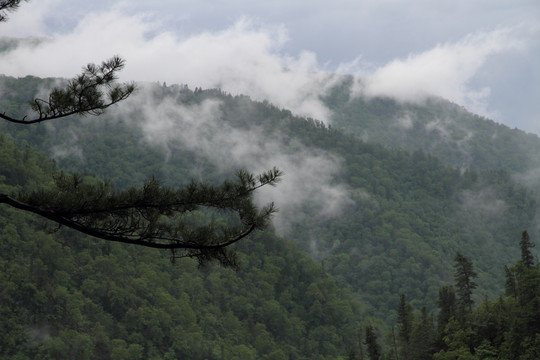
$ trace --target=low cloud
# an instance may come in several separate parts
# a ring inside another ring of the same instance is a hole
[[[413,128],[414,124],[414,122],[412,116],[410,112],[405,112],[396,117],[395,121],[397,126],[401,127],[399,128],[408,129],[406,130]]]
[[[287,38],[287,33],[282,26],[255,26],[249,19],[242,19],[223,31],[205,32],[184,38],[160,29],[159,23],[147,15],[126,15],[119,7],[106,12],[87,14],[69,33],[53,35],[35,47],[24,43],[16,49],[3,54],[0,59],[2,72],[14,76],[25,76],[29,74],[40,76],[71,77],[78,72],[81,66],[89,62],[99,63],[117,53],[127,60],[127,66],[120,76],[124,80],[147,81],[164,81],[168,83],[179,83],[206,88],[220,88],[234,94],[248,94],[256,100],[270,100],[277,106],[289,109],[299,115],[312,117],[328,122],[330,113],[319,99],[329,76],[323,73],[314,53],[305,51],[294,57],[280,53]]]
[[[523,36],[523,27],[505,28],[471,34],[456,42],[450,42],[439,44],[432,49],[419,53],[410,54],[406,59],[396,59],[381,67],[377,68],[358,82],[355,90],[355,94],[369,97],[388,96],[403,102],[421,102],[430,96],[439,96],[460,104],[471,110],[485,115],[488,110],[486,106],[490,91],[488,87],[475,88],[470,85],[474,77],[492,56],[505,52],[520,51],[526,49],[526,40]]]
[[[324,219],[336,216],[355,202],[350,197],[349,189],[338,181],[341,168],[341,160],[320,150],[306,147],[295,140],[285,139],[278,128],[270,133],[256,126],[234,127],[222,120],[221,102],[211,99],[192,105],[180,105],[171,98],[158,99],[151,96],[144,88],[129,102],[113,112],[120,118],[130,117],[131,113],[141,114],[139,125],[143,135],[143,141],[153,146],[163,149],[167,158],[175,155],[177,150],[189,150],[205,161],[212,163],[221,173],[228,174],[232,170],[242,168],[254,173],[260,173],[275,166],[284,172],[283,178],[276,188],[266,187],[257,192],[256,199],[261,205],[274,200],[279,210],[273,221],[276,227],[281,233],[286,233],[291,225],[303,220],[305,216]]]
[[[246,94],[257,100],[267,100],[282,108],[286,108],[301,116],[309,116],[328,123],[333,115],[320,99],[337,79],[328,73],[355,73],[359,79],[353,93],[364,96],[389,96],[401,101],[418,102],[431,95],[441,96],[462,105],[475,112],[488,116],[496,111],[487,106],[491,91],[488,87],[471,85],[475,76],[491,57],[498,54],[521,50],[527,47],[527,41],[539,32],[527,26],[501,28],[468,35],[458,41],[438,44],[434,48],[411,54],[406,58],[393,60],[384,65],[371,64],[360,56],[353,62],[330,65],[320,63],[316,54],[310,51],[301,51],[293,56],[284,51],[289,40],[287,29],[281,25],[262,25],[247,18],[240,19],[228,28],[184,36],[165,30],[158,18],[147,13],[130,13],[128,3],[115,6],[106,11],[90,12],[64,21],[71,25],[60,24],[61,33],[51,33],[48,21],[59,21],[59,9],[68,5],[60,0],[43,0],[24,5],[3,27],[5,36],[43,36],[45,40],[38,44],[27,42],[0,56],[1,72],[11,76],[72,77],[80,71],[80,67],[89,62],[98,63],[116,54],[128,60],[126,68],[120,75],[122,80],[145,81],[161,81],[207,88],[220,88],[233,94]]]
[[[496,219],[503,218],[507,208],[505,201],[499,198],[494,190],[488,187],[476,191],[468,190],[463,191],[460,195],[460,199],[462,207],[461,212],[467,216],[474,216],[484,218]]]

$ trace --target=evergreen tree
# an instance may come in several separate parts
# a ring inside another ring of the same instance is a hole
[[[365,341],[367,348],[368,355],[370,360],[379,360],[381,356],[381,352],[380,347],[377,341],[377,336],[373,327],[373,326],[370,325],[365,328],[366,333],[366,337]]]
[[[0,202],[23,211],[31,212],[68,228],[105,240],[170,250],[174,259],[181,257],[192,257],[203,263],[212,260],[218,260],[224,265],[235,265],[235,255],[226,248],[245,237],[255,230],[264,228],[275,209],[272,203],[258,210],[253,201],[253,192],[262,186],[275,184],[281,174],[276,168],[258,176],[239,170],[236,181],[227,181],[219,186],[213,186],[203,183],[193,182],[184,188],[172,189],[161,186],[158,180],[152,178],[141,187],[117,192],[109,181],[91,182],[75,174],[71,175],[57,174],[53,187],[46,187],[28,194],[0,193]],[[0,113],[0,118],[11,123],[26,125],[74,116],[101,115],[109,107],[129,97],[136,90],[133,83],[120,84],[116,82],[117,74],[124,66],[124,60],[116,56],[98,65],[88,64],[81,73],[64,86],[53,89],[47,99],[34,99],[31,104],[35,116],[19,118]],[[6,20],[6,12],[16,10],[21,2],[16,0],[0,0],[0,21]],[[208,219],[194,220],[192,215],[196,210],[209,215]],[[217,225],[224,222],[212,220],[216,212],[224,213],[225,225]]]
[[[521,253],[521,259],[513,266],[509,268],[505,266],[506,276],[506,290],[507,296],[513,296],[512,301],[507,301],[508,307],[509,329],[504,335],[505,340],[502,347],[502,352],[505,357],[512,360],[531,359],[536,359],[540,342],[540,297],[540,266],[534,263],[533,256],[530,250],[534,245],[530,239],[527,231],[523,231],[520,243]]]
[[[463,313],[466,312],[471,313],[474,302],[472,298],[472,292],[477,287],[477,283],[472,280],[478,276],[473,269],[473,264],[464,256],[458,251],[454,259],[455,276],[455,285],[456,285],[460,309]]]
[[[400,301],[398,305],[397,314],[398,338],[400,345],[401,350],[400,352],[401,358],[406,359],[409,357],[409,352],[410,338],[412,330],[413,316],[412,309],[411,305],[407,303],[405,294],[400,294]]]
[[[437,325],[438,345],[439,349],[442,349],[444,335],[446,326],[451,318],[455,316],[456,308],[456,300],[455,291],[453,286],[444,286],[439,289],[439,296],[437,301],[437,305],[439,309],[437,320]]]
[[[358,340],[359,356],[359,360],[365,360],[364,351],[364,347],[362,341],[362,331],[363,330],[359,329],[358,336]]]
[[[531,242],[528,232],[526,230],[522,232],[522,235],[520,243],[521,255],[521,261],[527,268],[531,268],[534,264],[534,257],[530,249],[534,247],[534,243]]]
[[[517,284],[516,281],[514,270],[505,265],[504,270],[505,268],[505,275],[506,279],[505,284],[505,292],[506,296],[511,296],[515,298],[518,296]]]
[[[419,360],[431,360],[435,349],[435,330],[432,316],[427,311],[426,307],[422,307],[420,319],[415,323],[411,334],[410,345],[410,359]]]
[[[464,359],[497,359],[520,360],[538,359],[540,346],[540,265],[528,263],[531,258],[529,249],[534,246],[527,233],[523,231],[520,246],[522,250],[521,259],[511,267],[505,266],[506,278],[506,293],[510,298],[505,299],[501,297],[496,301],[485,300],[474,313],[465,317],[464,311],[473,303],[468,301],[470,297],[471,280],[475,275],[472,267],[472,263],[459,253],[456,256],[456,284],[458,288],[460,312],[456,313],[462,317],[453,316],[452,308],[455,301],[455,296],[451,287],[443,287],[439,292],[439,319],[438,330],[442,345],[432,357],[437,360]],[[412,343],[416,338],[416,325],[413,330]],[[420,353],[414,352],[414,358],[422,358]]]

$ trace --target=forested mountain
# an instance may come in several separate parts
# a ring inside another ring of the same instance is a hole
[[[59,231],[39,218],[10,208],[0,207],[0,359],[127,359],[335,359],[357,344],[357,329],[361,322],[362,305],[348,290],[339,288],[321,266],[301,252],[293,243],[285,241],[270,232],[262,233],[237,245],[241,266],[238,271],[217,266],[198,268],[196,260],[184,259],[172,264],[168,253],[139,247],[122,245],[89,238],[71,231]],[[3,134],[0,138],[0,189],[4,192],[31,190],[48,184],[57,169],[53,163],[29,148],[19,149]]]
[[[327,100],[334,112],[335,121],[331,128],[314,119],[296,117],[288,110],[215,90],[148,84],[118,109],[97,118],[67,119],[50,124],[22,127],[3,123],[1,178],[5,192],[49,183],[55,168],[113,180],[118,188],[139,184],[152,175],[171,185],[185,184],[194,178],[215,181],[231,176],[238,167],[254,172],[276,166],[284,171],[284,181],[271,191],[261,194],[261,201],[274,200],[281,211],[275,216],[275,231],[268,231],[237,245],[242,260],[239,272],[217,267],[198,269],[189,261],[170,265],[166,253],[108,244],[62,230],[49,235],[38,228],[40,221],[1,206],[3,236],[2,243],[2,316],[10,320],[3,325],[12,336],[3,342],[2,355],[18,352],[52,358],[66,351],[80,351],[88,357],[133,358],[132,353],[145,358],[264,358],[268,359],[335,358],[356,352],[358,331],[369,323],[380,331],[395,324],[402,293],[413,309],[435,310],[441,287],[454,283],[454,257],[458,251],[474,262],[478,286],[472,297],[477,304],[504,294],[505,268],[519,260],[519,238],[524,228],[537,239],[537,193],[514,180],[514,170],[527,171],[529,164],[515,160],[527,153],[513,144],[539,147],[537,138],[478,118],[440,100],[423,106],[398,104],[388,99],[352,100],[337,90]],[[26,100],[55,81],[29,77],[22,79],[0,77],[0,109],[24,116]],[[460,114],[458,124],[474,117],[471,127],[486,128],[471,143],[449,130],[453,140],[441,144],[441,133],[426,126],[439,114]],[[417,118],[406,131],[381,120],[395,123],[397,114]],[[32,151],[32,147],[56,160],[54,164]],[[79,338],[77,347],[66,350],[72,343],[67,338]],[[459,143],[473,148],[456,147],[454,153],[445,150]],[[148,333],[149,329],[165,329],[169,332]]]
[[[441,98],[434,97],[415,103],[401,103],[391,98],[368,98],[354,95],[354,80],[350,77],[346,77],[325,96],[325,103],[333,112],[333,125],[356,135],[364,140],[410,151],[422,150],[435,156],[445,163],[460,168],[483,170],[503,169],[523,173],[532,172],[540,167],[540,140],[537,135],[526,133],[517,129],[511,129],[506,126],[469,112],[465,108]]]

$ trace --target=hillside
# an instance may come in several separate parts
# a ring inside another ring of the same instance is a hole
[[[51,156],[61,169],[112,179],[119,188],[141,183],[153,174],[172,186],[187,183],[191,178],[213,181],[229,177],[238,167],[256,172],[276,165],[285,172],[284,181],[273,190],[261,192],[261,201],[275,200],[280,211],[274,219],[275,229],[284,239],[269,231],[237,247],[245,260],[239,278],[230,270],[215,268],[198,272],[191,264],[170,265],[164,254],[103,244],[60,231],[53,236],[31,230],[29,236],[9,226],[8,243],[24,246],[13,254],[18,261],[4,259],[5,281],[10,279],[24,262],[27,248],[38,249],[35,243],[23,245],[25,241],[45,241],[58,253],[63,250],[67,264],[45,263],[51,259],[38,251],[33,257],[45,265],[54,285],[45,289],[31,276],[18,280],[42,292],[41,298],[54,298],[48,291],[62,285],[71,294],[84,294],[99,313],[128,321],[130,307],[113,310],[111,302],[121,298],[137,307],[155,301],[148,298],[129,300],[139,278],[146,278],[152,271],[160,275],[145,284],[159,284],[173,299],[190,299],[196,325],[193,336],[205,354],[219,354],[218,349],[244,345],[253,354],[270,356],[269,347],[259,347],[252,336],[261,322],[272,344],[293,359],[318,354],[328,357],[345,353],[362,321],[394,323],[400,294],[405,294],[415,308],[434,308],[440,286],[453,283],[453,258],[458,250],[474,262],[479,285],[475,295],[476,303],[504,292],[504,266],[514,263],[519,253],[519,237],[524,228],[536,239],[537,194],[514,181],[511,167],[463,170],[448,165],[426,150],[409,151],[368,142],[317,121],[296,117],[289,111],[242,96],[232,96],[217,90],[192,90],[187,87],[150,84],[122,106],[99,118],[69,119],[45,126],[19,127],[3,123],[0,127],[24,150],[27,145]],[[44,83],[35,78],[15,79],[3,77],[11,90],[0,98],[0,108],[24,114],[20,93],[30,94]],[[230,340],[225,333],[217,333],[205,315],[216,306],[215,319],[231,313],[239,332]],[[116,338],[120,348],[141,343],[141,330],[134,327],[103,335],[110,345]],[[276,333],[284,324],[270,324],[276,314],[263,314],[273,308],[298,332],[286,340]],[[5,171],[24,173],[20,161],[32,151],[7,149],[20,159],[2,167],[4,182],[12,176]],[[117,273],[106,281],[118,283],[119,293],[98,284],[104,273]],[[44,319],[31,312],[21,315],[20,325],[32,320],[38,328]],[[239,293],[252,296],[246,305],[237,307]],[[18,216],[13,211],[1,208],[9,224]],[[13,186],[26,177],[34,179],[34,172],[4,184]],[[68,326],[55,329],[57,335],[69,336]],[[478,148],[491,147],[490,141],[478,139]],[[17,222],[23,230],[29,218],[19,216]],[[311,344],[302,343],[318,326]],[[207,277],[227,278],[223,283],[207,281]],[[209,295],[200,303],[192,301],[206,291]],[[157,352],[162,356],[173,346],[169,343]],[[501,164],[512,163],[512,155],[500,158]],[[265,279],[260,282],[247,281],[253,274]],[[111,269],[99,267],[103,256]],[[408,109],[394,103],[397,112]],[[14,298],[14,292],[6,292],[6,299]],[[153,345],[143,345],[147,355]],[[52,308],[39,316],[51,316]],[[177,292],[186,285],[185,294]],[[77,270],[88,266],[87,273]],[[28,268],[18,273],[32,273]],[[332,338],[327,345],[322,338]],[[302,349],[293,355],[292,348]],[[339,97],[335,102],[347,103]]]
[[[0,359],[171,359],[175,358],[208,359],[333,359],[355,346],[363,306],[349,291],[338,288],[333,280],[320,266],[300,252],[296,246],[270,233],[261,233],[237,246],[241,267],[238,272],[217,266],[198,268],[195,260],[185,259],[173,264],[165,252],[98,241],[67,230],[58,232],[38,218],[1,206],[0,211],[0,330],[3,335],[0,341]],[[0,138],[0,190],[5,191],[29,190],[50,182],[56,166],[30,149],[19,150],[3,134]]]
[[[513,129],[472,113],[460,106],[441,98],[431,98],[419,103],[400,103],[390,98],[368,98],[353,95],[353,78],[344,78],[344,80],[332,89],[324,100],[326,105],[333,111],[332,124],[367,141],[405,150],[412,152],[420,150],[433,155],[445,163],[457,168],[481,170],[503,169],[524,174],[540,168],[540,140],[537,135],[526,133],[517,129]]]

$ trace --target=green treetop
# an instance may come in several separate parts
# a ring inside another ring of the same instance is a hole
[[[458,251],[454,259],[455,263],[454,265],[455,271],[455,279],[458,297],[458,303],[462,311],[472,312],[472,308],[474,303],[472,299],[472,292],[477,287],[477,283],[472,280],[478,276],[473,269],[473,263],[459,252]]]

